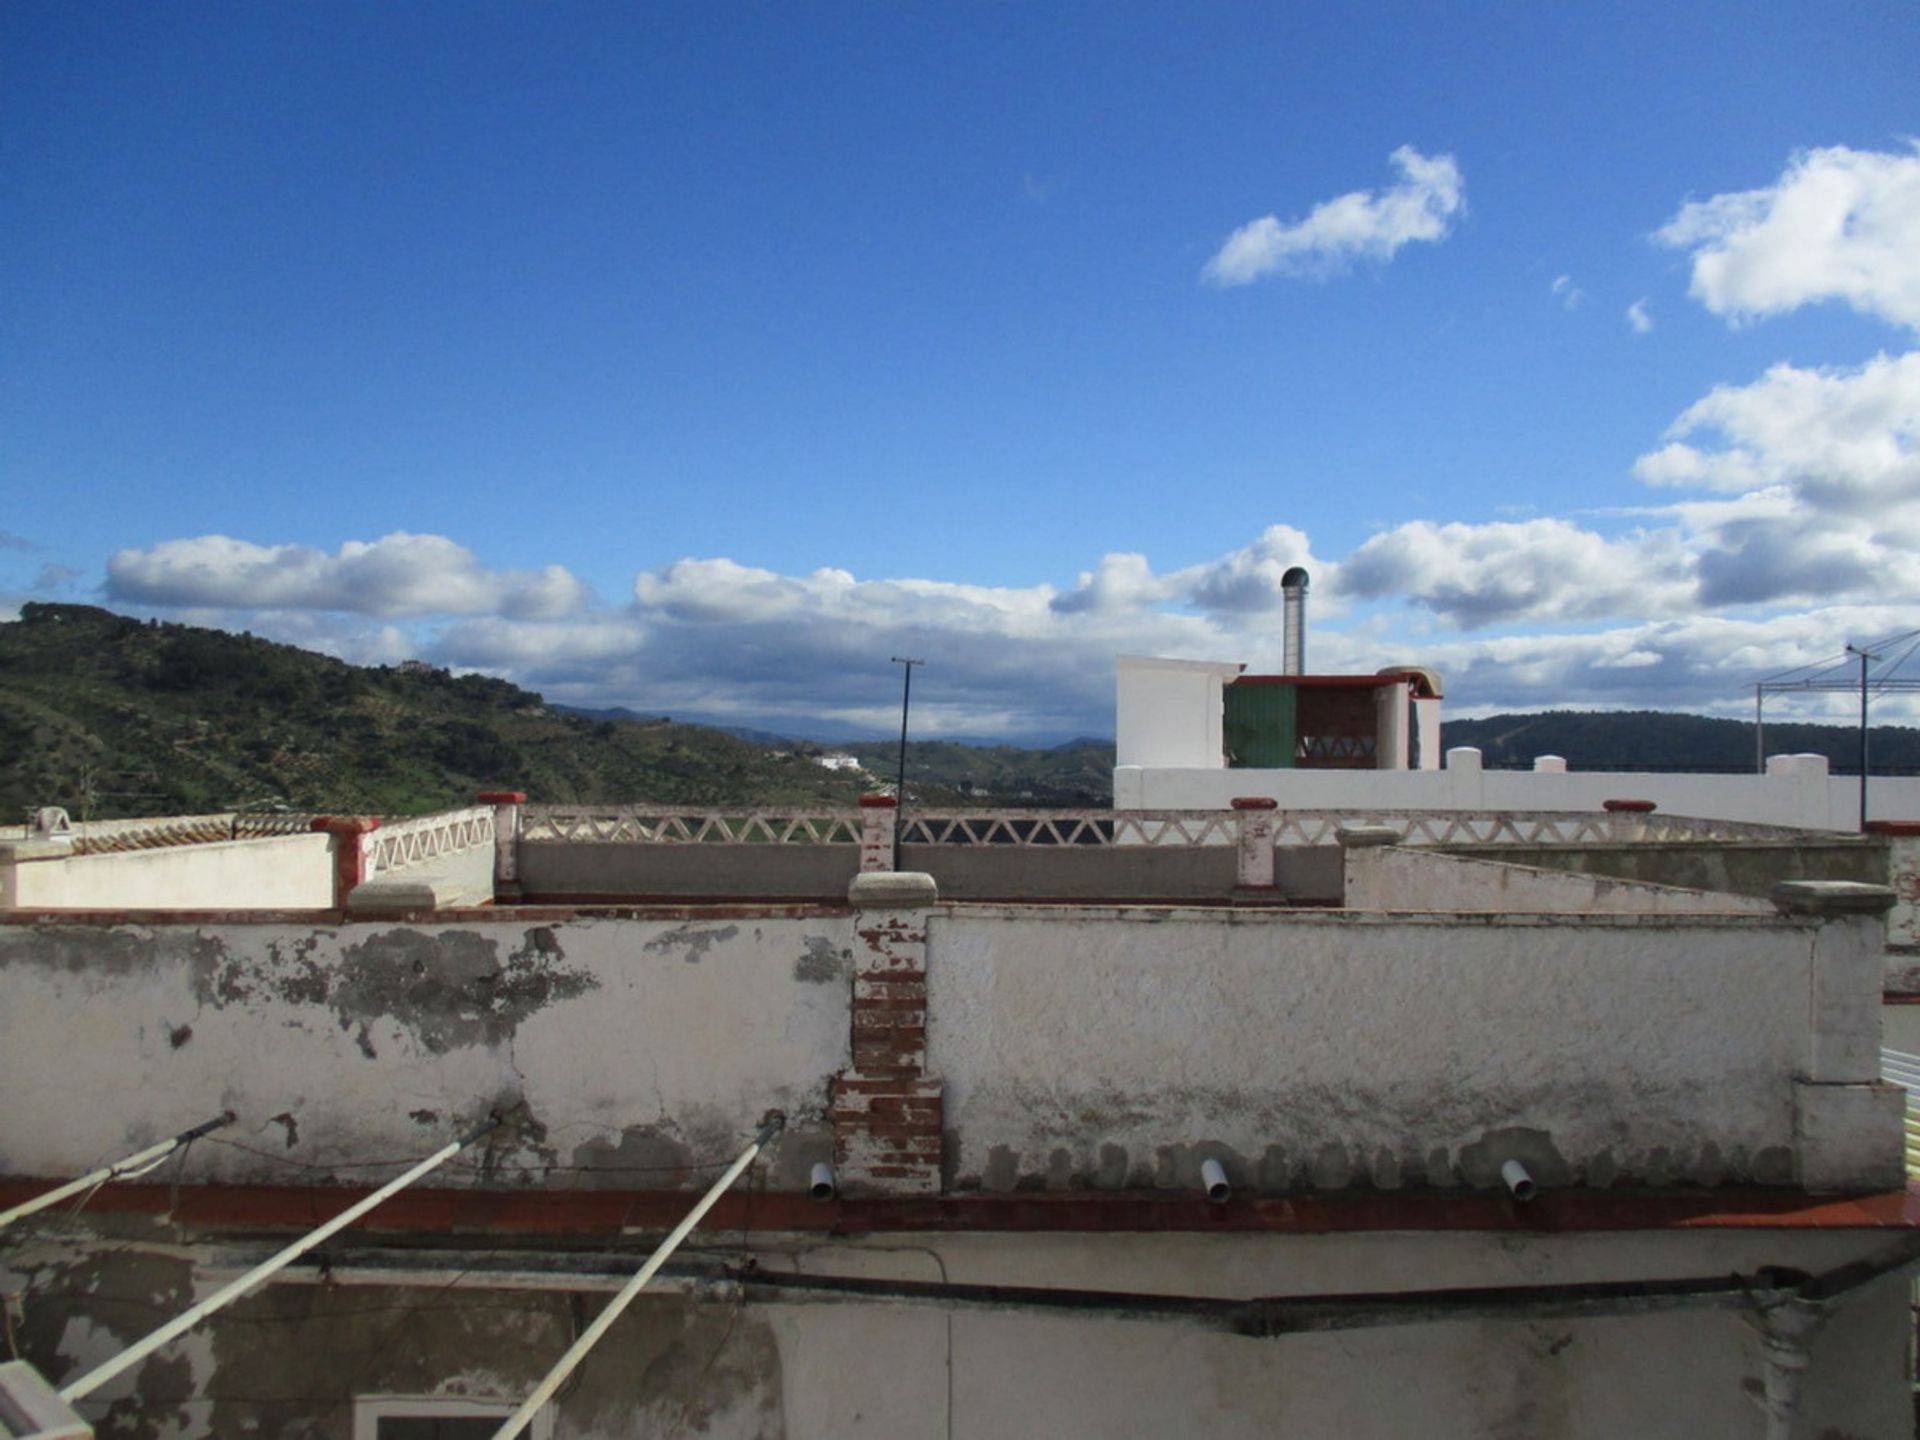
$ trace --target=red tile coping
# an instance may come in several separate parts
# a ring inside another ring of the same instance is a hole
[[[844,1235],[877,1232],[1181,1232],[1315,1234],[1393,1231],[1487,1231],[1557,1233],[1694,1229],[1920,1229],[1920,1184],[1902,1190],[1849,1196],[1813,1196],[1794,1191],[1743,1189],[1628,1193],[1592,1190],[1548,1191],[1524,1206],[1503,1194],[1359,1194],[1237,1198],[1216,1207],[1201,1196],[1111,1192],[981,1194],[812,1202],[805,1194],[732,1192],[721,1198],[702,1223],[707,1230],[821,1231]],[[691,1192],[415,1189],[390,1199],[354,1228],[364,1232],[516,1235],[665,1229],[680,1221],[696,1196]],[[164,1214],[183,1226],[209,1228],[314,1227],[370,1192],[372,1187],[120,1184],[103,1187],[88,1201],[88,1211],[119,1214]],[[0,1180],[0,1207],[20,1203],[59,1182]]]

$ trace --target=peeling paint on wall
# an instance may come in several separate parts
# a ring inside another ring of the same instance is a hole
[[[698,964],[715,944],[733,940],[739,933],[739,927],[731,924],[719,927],[702,927],[695,924],[687,924],[665,933],[646,943],[643,948],[645,952],[657,954],[678,954],[687,964]]]

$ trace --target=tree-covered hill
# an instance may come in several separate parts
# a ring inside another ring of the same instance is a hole
[[[450,674],[427,666],[363,667],[247,635],[131,619],[89,606],[29,604],[15,623],[0,624],[0,821],[13,823],[29,805],[61,804],[77,817],[181,813],[280,804],[298,811],[405,814],[468,803],[479,789],[514,786],[541,800],[700,803],[852,801],[861,789],[860,776],[827,771],[803,754],[780,754],[710,729],[667,722],[598,720],[553,710],[538,695],[498,679]]]

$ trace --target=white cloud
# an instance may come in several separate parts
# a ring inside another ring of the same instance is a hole
[[[560,565],[532,571],[489,571],[468,550],[443,536],[396,532],[371,542],[347,541],[332,555],[299,545],[263,546],[221,535],[164,541],[146,550],[122,549],[109,558],[106,594],[113,600],[142,605],[215,607],[224,609],[329,610],[390,617],[497,612],[523,618],[553,618],[579,610],[587,601],[586,589]]]
[[[1879,356],[1859,367],[1809,369],[1778,363],[1749,386],[1720,385],[1686,410],[1669,427],[1670,444],[1637,462],[1634,473],[1647,483],[1746,492],[1784,483],[1832,508],[1883,508],[1920,497],[1920,350],[1896,357]],[[1722,444],[1704,450],[1686,440],[1703,432],[1719,434]]]
[[[1525,521],[1438,525],[1414,521],[1366,540],[1340,567],[1338,585],[1343,593],[1361,599],[1401,597],[1462,629],[1527,621],[1580,620],[1622,615],[1672,614],[1690,607],[1692,596],[1691,566],[1677,531],[1637,532],[1622,539],[1609,539],[1561,519],[1542,518]]]
[[[1650,312],[1649,298],[1641,297],[1629,305],[1624,314],[1630,328],[1637,334],[1647,334],[1655,327]]]
[[[343,547],[337,555],[219,538],[171,541],[115,557],[113,584],[156,605],[235,603],[201,618],[365,661],[419,657],[505,676],[559,701],[756,723],[837,719],[883,731],[898,711],[898,653],[927,659],[914,681],[916,723],[927,733],[1038,735],[1101,732],[1111,724],[1112,656],[1132,652],[1278,665],[1280,578],[1294,564],[1312,572],[1313,666],[1338,673],[1412,661],[1436,665],[1460,703],[1482,709],[1571,705],[1733,706],[1754,677],[1837,652],[1848,639],[1910,627],[1920,603],[1920,351],[1841,370],[1777,365],[1746,385],[1721,385],[1684,410],[1634,470],[1665,502],[1577,518],[1541,516],[1476,523],[1401,522],[1339,557],[1319,557],[1303,530],[1274,523],[1213,560],[1160,571],[1139,551],[1098,556],[1070,587],[978,585],[916,577],[866,578],[835,567],[790,575],[716,556],[687,558],[636,575],[628,605],[596,606],[564,570],[488,572],[451,539],[407,535]],[[356,620],[356,616],[428,616],[406,628]]]
[[[1455,217],[1464,210],[1464,183],[1458,166],[1451,155],[1427,157],[1410,146],[1401,146],[1389,158],[1401,179],[1381,192],[1355,191],[1316,205],[1306,218],[1284,225],[1272,214],[1238,228],[1203,268],[1202,279],[1219,286],[1243,285],[1269,273],[1313,277],[1338,273],[1357,261],[1387,262],[1405,245],[1415,241],[1436,242],[1446,238]]]
[[[1563,274],[1556,277],[1550,284],[1550,293],[1559,298],[1564,308],[1570,311],[1577,308],[1583,301],[1585,297],[1584,291],[1573,284],[1570,276]]]
[[[1683,206],[1654,236],[1661,245],[1692,252],[1691,295],[1712,312],[1740,320],[1783,313],[1813,302],[1839,299],[1859,312],[1920,329],[1920,146],[1903,154],[1830,147],[1796,153],[1775,183],[1762,189],[1719,195]]]

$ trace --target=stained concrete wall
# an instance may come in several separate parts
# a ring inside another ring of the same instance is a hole
[[[645,918],[319,926],[239,921],[204,925],[0,924],[0,1168],[12,1175],[79,1174],[231,1107],[239,1121],[195,1149],[209,1179],[263,1181],[364,1178],[367,1160],[429,1153],[497,1108],[515,1123],[447,1172],[458,1181],[665,1188],[706,1183],[692,1166],[730,1158],[771,1106],[786,1109],[799,1142],[785,1153],[823,1159],[830,1144],[822,1122],[828,1077],[849,1062],[850,915],[764,912],[727,919]]]
[[[1763,917],[1471,917],[1023,909],[978,906],[933,915],[929,936],[929,1069],[945,1079],[949,1182],[958,1189],[1195,1186],[1202,1159],[1218,1158],[1236,1184],[1257,1188],[1494,1184],[1502,1161],[1519,1158],[1543,1185],[1747,1181],[1786,1183],[1794,1173],[1794,1075],[1808,1073],[1811,931]],[[1877,988],[1864,969],[1856,1009],[1872,1012]]]
[[[331,837],[322,833],[178,845],[153,849],[21,860],[9,866],[5,854],[0,857],[0,903],[19,909],[52,908],[166,910],[323,909],[334,905]],[[29,844],[21,847],[26,854],[45,849]]]
[[[1176,1323],[859,1303],[746,1303],[661,1288],[644,1294],[592,1352],[555,1402],[555,1435],[571,1440],[698,1434],[718,1440],[943,1440],[959,1436],[1207,1436],[1225,1440],[1526,1440],[1761,1435],[1764,1362],[1758,1329],[1732,1308],[1599,1319],[1452,1321],[1250,1340]],[[328,1284],[280,1283],[258,1291],[81,1404],[103,1433],[139,1440],[200,1435],[358,1440],[350,1422],[356,1396],[445,1394],[519,1400],[603,1302],[608,1285],[493,1288],[449,1262],[405,1285],[363,1283],[345,1271]],[[772,1271],[1238,1297],[1707,1276],[1782,1266],[1818,1273],[1884,1244],[1882,1233],[1748,1231],[1593,1235],[1379,1234],[1316,1236],[895,1235],[869,1243],[801,1236],[704,1237]],[[70,1235],[9,1253],[0,1284],[26,1297],[16,1334],[22,1353],[58,1383],[103,1360],[209,1291],[229,1273],[154,1246],[165,1232],[114,1242]],[[1904,1380],[1905,1288],[1896,1278],[1839,1305],[1814,1340],[1795,1436],[1878,1437],[1909,1433],[1912,1411]]]
[[[1884,885],[1889,883],[1887,846],[1877,839],[1811,836],[1790,840],[1693,841],[1556,844],[1447,845],[1448,854],[1652,884],[1682,887],[1764,898],[1778,881],[1792,879],[1841,880]]]
[[[542,897],[599,896],[802,897],[842,902],[860,861],[857,845],[760,845],[596,843],[522,840],[518,847],[520,886],[526,895]]]
[[[1344,905],[1358,910],[1668,915],[1728,913],[1773,914],[1774,906],[1764,898],[1535,867],[1399,846],[1352,848],[1345,852]]]
[[[1203,1158],[1220,1158],[1235,1183],[1260,1189],[1492,1185],[1503,1160],[1520,1158],[1543,1185],[1667,1182],[1862,1185],[1899,1166],[1898,1109],[1842,1090],[1877,1075],[1880,955],[1871,917],[1829,926],[1777,917],[1525,917],[1135,907],[952,905],[931,912],[927,934],[926,1071],[945,1082],[944,1179],[950,1189],[1190,1188]],[[213,1179],[356,1178],[369,1158],[423,1154],[493,1110],[515,1122],[451,1175],[503,1184],[688,1186],[698,1165],[729,1157],[772,1106],[792,1116],[791,1154],[827,1154],[827,1082],[849,1063],[854,914],[744,906],[728,912],[347,925],[0,923],[0,1173],[77,1174],[230,1107],[240,1121],[202,1148]],[[1826,1103],[1858,1105],[1801,1138],[1803,1077]]]
[[[859,862],[853,846],[611,844],[534,841],[520,845],[522,888],[528,896],[557,899],[585,896],[707,897],[843,899]],[[1185,900],[1227,899],[1235,889],[1237,864],[1234,846],[1181,846],[1057,847],[906,845],[901,868],[933,874],[943,896],[953,900],[1092,899]],[[1282,895],[1336,902],[1340,894],[1340,855],[1335,847],[1283,847],[1276,853],[1276,878]]]

